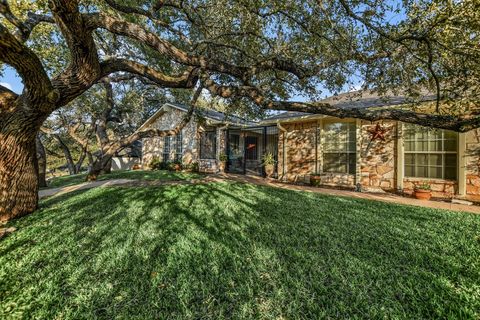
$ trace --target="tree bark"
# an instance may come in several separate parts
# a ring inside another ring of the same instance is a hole
[[[40,125],[46,119],[42,116],[28,114],[27,111],[17,110],[16,112],[8,113],[0,122],[0,221],[4,221],[19,217],[31,213],[37,209],[38,201],[38,191],[39,185],[37,167],[36,144],[36,138]]]
[[[37,134],[36,141],[37,158],[38,166],[38,175],[39,187],[47,187],[46,176],[47,163],[46,152],[43,144],[39,136]]]

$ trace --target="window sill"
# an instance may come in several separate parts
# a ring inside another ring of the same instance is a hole
[[[410,177],[404,177],[403,179],[404,181],[413,182],[429,182],[437,184],[457,184],[457,180],[453,180],[434,178],[430,178]]]

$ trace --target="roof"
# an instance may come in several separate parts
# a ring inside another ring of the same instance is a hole
[[[315,102],[329,104],[336,107],[348,109],[355,108],[372,108],[385,107],[408,104],[414,102],[412,98],[407,95],[396,94],[389,90],[381,95],[377,92],[373,90],[361,90],[344,93],[325,98]],[[267,118],[259,122],[249,121],[240,117],[209,109],[197,108],[196,112],[202,116],[216,123],[229,124],[239,126],[257,126],[270,123],[308,119],[308,120],[327,117],[325,115],[291,111],[283,112]],[[165,103],[158,111],[139,128],[139,130],[154,121],[159,116],[165,112],[164,106],[169,106],[187,112],[189,107],[183,104],[171,103]],[[418,102],[434,101],[437,97],[434,93],[423,90],[415,101]]]
[[[230,124],[242,126],[248,126],[255,125],[255,123],[236,116],[227,114],[213,110],[201,108],[196,108],[196,113],[209,120],[218,123]],[[153,122],[160,116],[166,112],[165,107],[171,107],[180,110],[184,112],[188,112],[189,107],[185,105],[176,103],[169,103],[164,104],[148,119],[141,125],[137,131],[140,131]]]
[[[411,97],[404,95],[396,95],[391,90],[380,96],[376,91],[370,90],[364,90],[338,94],[315,102],[329,104],[333,106],[346,109],[359,108],[374,108],[390,106],[401,105],[413,102]],[[309,113],[287,111],[265,119],[261,122],[269,122],[302,118],[318,117],[320,115]],[[422,91],[416,101],[421,102],[433,101],[436,100],[436,94],[426,91]]]
[[[238,125],[255,125],[255,123],[234,115],[228,114],[211,109],[197,108],[196,110],[198,114],[208,119],[224,123],[230,123]],[[182,104],[172,103],[167,103],[167,104],[183,111],[187,112],[189,108],[188,106]]]

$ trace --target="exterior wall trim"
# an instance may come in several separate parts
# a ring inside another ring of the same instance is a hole
[[[458,159],[457,170],[458,196],[465,196],[466,194],[466,138],[466,133],[458,133],[458,142],[457,159]]]
[[[397,191],[402,192],[404,188],[404,150],[403,127],[403,123],[401,122],[397,122],[397,137],[396,141],[397,143],[396,166],[396,187]]]

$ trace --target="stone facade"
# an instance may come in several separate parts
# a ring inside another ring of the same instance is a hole
[[[466,194],[472,196],[477,197],[480,201],[480,129],[475,129],[465,134],[466,146],[465,150],[466,180]]]
[[[279,142],[278,167],[280,179],[297,183],[308,183],[310,175],[316,172],[316,150],[318,126],[317,121],[310,122],[289,124],[282,125],[286,131],[279,131]]]
[[[372,135],[369,131],[378,124],[365,121],[356,120],[356,174],[328,173],[322,172],[323,164],[323,152],[322,148],[325,138],[323,131],[324,124],[332,121],[347,122],[352,120],[318,119],[295,122],[285,122],[279,125],[278,150],[278,176],[280,180],[295,183],[309,183],[311,175],[316,175],[321,185],[353,188],[357,186],[366,191],[377,191],[402,192],[408,194],[412,194],[416,185],[424,183],[430,184],[433,197],[440,198],[451,198],[457,195],[460,187],[457,181],[403,177],[401,181],[397,181],[397,165],[401,164],[403,145],[401,125],[394,121],[381,121],[380,125],[387,130],[383,139],[376,139],[372,141]],[[183,138],[183,163],[190,163],[198,160],[201,171],[210,172],[218,172],[218,159],[220,154],[225,152],[226,146],[226,129],[220,125],[214,126],[217,134],[217,142],[216,159],[199,159],[199,146],[200,132],[207,128],[193,120],[182,130]],[[465,184],[466,196],[480,201],[480,128],[469,132],[464,135],[464,153],[461,145],[458,153],[460,166],[460,173],[465,166],[465,171],[458,177],[465,177]],[[160,129],[172,129],[180,122],[184,115],[183,111],[167,107],[166,112],[153,122],[149,126]],[[143,157],[142,162],[145,167],[155,155],[161,158],[163,150],[163,138],[150,138],[143,141]],[[172,146],[172,160],[176,151]],[[397,191],[397,185],[402,188]]]
[[[363,190],[370,191],[375,191],[380,190],[391,191],[395,189],[395,160],[397,139],[397,123],[392,121],[384,122],[380,122],[380,125],[387,130],[384,136],[384,140],[378,139],[372,140],[372,136],[369,130],[373,129],[378,124],[364,121],[358,121],[357,128],[357,151],[358,155],[357,176],[361,185]]]
[[[198,160],[197,123],[192,119],[182,130],[182,145],[183,153],[182,162],[187,164]],[[186,113],[174,108],[164,107],[166,112],[158,118],[145,129],[154,128],[162,130],[170,130],[175,128],[180,123]],[[164,141],[163,137],[153,137],[144,139],[143,140],[142,155],[143,153],[142,161],[142,165],[146,168],[153,158],[154,157],[161,157],[163,152]],[[170,151],[170,159],[174,159],[175,151],[172,143],[172,147]]]

